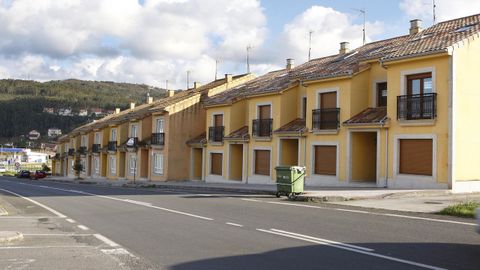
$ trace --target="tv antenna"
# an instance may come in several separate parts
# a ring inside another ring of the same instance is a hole
[[[250,45],[249,44],[246,48],[247,55],[246,59],[247,63],[246,61],[247,67],[247,73],[250,73],[250,52],[253,47]]]
[[[315,31],[311,30],[309,32],[309,46],[308,57],[308,61],[312,60],[311,59],[312,42],[312,35],[314,32]]]
[[[189,70],[187,70],[186,77],[186,90],[190,89],[189,88],[189,83],[190,75],[191,71]]]
[[[363,16],[363,45],[365,45],[366,41],[366,10],[364,8],[360,9],[357,9],[353,8],[353,10],[354,10],[361,13]]]
[[[215,80],[217,80],[218,70],[219,63],[222,61],[218,59],[215,59]]]
[[[432,0],[433,10],[433,25],[437,24],[436,23],[436,4],[435,0]]]

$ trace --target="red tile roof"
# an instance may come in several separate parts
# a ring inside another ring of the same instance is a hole
[[[203,133],[191,139],[186,142],[187,145],[204,144],[207,142],[206,136],[206,132]]]
[[[274,133],[278,134],[287,133],[299,133],[304,132],[308,129],[306,127],[306,123],[305,119],[299,118],[297,118],[274,131]]]
[[[368,108],[354,116],[348,120],[343,123],[345,125],[355,125],[382,124],[387,118],[387,112],[386,107],[379,107],[377,108]]]
[[[225,140],[248,140],[249,138],[248,130],[248,126],[245,126],[232,132],[227,136],[224,137]]]

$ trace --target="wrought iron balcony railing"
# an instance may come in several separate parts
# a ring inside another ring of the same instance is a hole
[[[110,151],[114,152],[117,151],[117,141],[109,141],[108,143],[107,150]]]
[[[154,145],[164,145],[165,141],[165,133],[152,133],[151,140],[151,144]]]
[[[222,142],[224,137],[224,126],[211,126],[213,127],[209,127],[209,129],[208,138],[210,142]]]
[[[252,122],[252,133],[254,137],[271,137],[272,133],[273,121],[273,119],[254,119]]]
[[[85,155],[87,152],[87,147],[85,146],[81,146],[77,151],[77,153],[81,155]]]
[[[68,154],[69,156],[73,156],[75,153],[75,149],[71,148],[69,149],[68,150]]]
[[[101,149],[101,148],[100,144],[93,144],[92,147],[92,152],[95,153],[99,153]]]
[[[329,108],[327,109],[316,109],[312,111],[312,126],[313,130],[325,130],[338,129],[340,125],[340,108]]]
[[[397,96],[397,120],[410,120],[431,119],[435,119],[437,115],[436,112],[437,103],[436,105],[437,93],[429,93],[427,94],[405,95],[401,96]]]

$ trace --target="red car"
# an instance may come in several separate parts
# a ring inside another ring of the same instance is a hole
[[[33,171],[30,175],[31,180],[32,179],[37,179],[35,180],[41,179],[46,177],[47,175],[45,171],[37,170],[36,170],[34,174]]]

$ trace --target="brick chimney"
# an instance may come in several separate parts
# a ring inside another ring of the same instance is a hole
[[[130,109],[134,109],[135,108],[135,104],[136,103],[132,102],[130,104]]]
[[[349,52],[350,50],[350,46],[349,42],[342,42],[341,41],[340,46],[339,54],[345,54]]]
[[[289,70],[293,69],[294,67],[294,59],[290,58],[286,59],[286,69]]]
[[[410,30],[409,28],[410,35],[416,34],[422,31],[422,20],[418,19],[415,19],[410,21]]]

